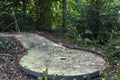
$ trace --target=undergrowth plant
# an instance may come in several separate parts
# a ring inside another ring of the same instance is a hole
[[[112,75],[114,76],[105,75],[105,77],[99,79],[102,80],[120,80],[120,63],[118,66],[118,70],[116,74]],[[50,79],[48,78],[48,74],[44,74],[46,75],[42,77],[40,76],[39,75],[38,80],[56,80],[54,76],[52,79]],[[85,77],[84,75],[84,80],[93,80],[89,77],[91,76],[86,75]],[[104,73],[109,71],[110,67],[106,67],[105,72]],[[63,79],[59,79],[62,80],[67,80],[65,78],[61,78]]]
[[[119,64],[117,73],[112,76],[107,75],[106,77],[100,79],[103,80],[120,80],[120,64]]]
[[[0,48],[4,48],[9,49],[11,48],[11,43],[10,45],[11,41],[8,39],[3,39],[5,38],[0,36]]]
[[[120,54],[120,38],[116,38],[118,39],[113,39],[108,42],[105,46],[104,48],[105,50],[106,55],[107,55],[110,60],[110,63],[112,60],[113,63],[117,63],[120,59],[119,60]]]
[[[48,68],[47,67],[43,74],[44,74],[44,76],[40,76],[36,79],[39,80],[50,80],[48,76]],[[54,75],[51,80],[56,80],[57,75]],[[61,78],[60,80],[67,80],[65,78]]]

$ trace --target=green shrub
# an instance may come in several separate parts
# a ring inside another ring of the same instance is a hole
[[[108,42],[104,48],[105,50],[106,55],[107,55],[110,60],[111,63],[111,61],[114,62],[118,62],[120,59],[119,60],[120,56],[120,38],[116,39],[113,39]]]
[[[118,71],[115,75],[111,76],[107,76],[103,78],[100,79],[103,80],[120,80],[120,65],[119,63],[118,70]]]

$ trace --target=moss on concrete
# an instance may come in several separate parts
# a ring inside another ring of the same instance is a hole
[[[50,74],[67,75],[81,75],[91,73],[99,70],[104,67],[106,62],[105,61],[103,58],[93,53],[88,52],[75,49],[70,49],[55,43],[51,41],[46,39],[43,37],[36,34],[23,34],[23,36],[19,39],[22,39],[23,44],[27,49],[26,44],[27,44],[31,45],[29,47],[28,54],[21,58],[20,63],[23,67],[27,67],[26,68],[36,72],[43,72],[46,70],[46,66],[48,69],[48,73]]]
[[[27,48],[28,52],[27,50],[28,53],[21,58],[20,61],[20,65],[25,68],[35,72],[42,73],[48,68],[48,74],[55,74],[69,76],[77,75],[81,75],[95,72],[105,67],[106,63],[106,61],[101,57],[93,53],[79,50],[75,49],[70,49],[55,43],[39,35],[30,33],[23,33],[21,34],[8,34],[14,36],[19,40],[20,40],[22,45],[26,48]],[[3,35],[8,35],[6,34],[0,34]]]

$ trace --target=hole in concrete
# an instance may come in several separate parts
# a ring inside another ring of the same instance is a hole
[[[61,57],[60,60],[67,60],[66,57]]]

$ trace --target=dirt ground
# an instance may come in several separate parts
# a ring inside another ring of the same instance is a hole
[[[7,37],[0,37],[0,80],[36,80],[36,78],[31,76],[27,74],[21,70],[19,69],[18,62],[21,56],[25,54],[24,53],[25,50],[22,46],[19,41],[17,41],[14,37],[10,37],[6,36]]]

